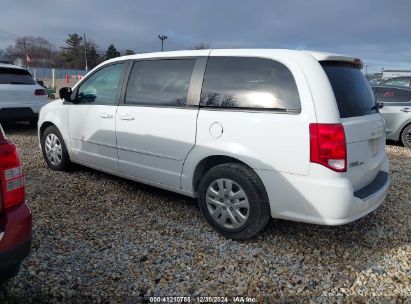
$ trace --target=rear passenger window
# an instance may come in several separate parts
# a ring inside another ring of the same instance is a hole
[[[201,96],[200,105],[206,107],[241,108],[256,109],[271,109],[285,111],[293,111],[298,112],[301,108],[299,96],[296,84],[293,76],[289,69],[284,65],[274,60],[259,58],[231,57],[210,57],[208,60]]]
[[[125,104],[129,104],[153,106],[177,106],[179,107],[187,105],[187,98],[191,77],[196,59],[172,59],[170,60],[156,60],[138,61],[134,63],[128,83],[127,87]]]

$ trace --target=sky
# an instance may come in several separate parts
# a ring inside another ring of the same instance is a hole
[[[84,33],[96,43],[104,52],[112,42],[119,50],[131,49],[137,52],[160,51],[161,45],[158,35],[163,33],[169,37],[165,42],[165,50],[188,49],[201,42],[209,44],[211,48],[282,48],[315,50],[339,53],[361,58],[370,73],[385,69],[411,69],[411,0],[386,1],[380,0],[290,0],[286,1],[250,0],[114,0],[0,0],[0,49],[12,44],[17,36],[42,36],[58,47],[63,46],[69,33]]]

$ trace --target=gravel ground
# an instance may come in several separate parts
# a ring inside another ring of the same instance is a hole
[[[231,296],[240,295],[254,297],[260,302],[362,302],[411,303],[411,247],[410,243],[411,211],[411,150],[392,145],[386,146],[390,159],[392,185],[383,206],[364,218],[346,226],[328,227],[278,220],[271,220],[264,233],[255,239],[243,242],[232,241],[219,236],[205,223],[194,200],[169,192],[118,178],[82,167],[75,167],[70,173],[54,172],[47,169],[38,147],[35,131],[23,125],[14,125],[5,130],[20,149],[26,175],[27,197],[33,212],[33,245],[31,257],[23,263],[20,273],[4,287],[0,302],[18,303],[57,302],[121,302],[130,303],[147,302],[150,296]]]

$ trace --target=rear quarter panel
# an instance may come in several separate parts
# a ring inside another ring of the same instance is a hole
[[[198,114],[196,144],[187,157],[182,171],[182,189],[189,191],[193,191],[192,181],[194,172],[197,165],[201,160],[209,156],[218,155],[230,156],[243,162],[255,170],[268,170],[303,175],[309,174],[309,124],[316,121],[311,92],[301,65],[296,58],[300,57],[301,53],[297,51],[294,53],[278,51],[270,52],[241,50],[235,51],[220,50],[211,52],[213,56],[246,56],[268,58],[276,60],[287,66],[293,74],[299,92],[302,111],[298,114],[288,114],[269,111],[259,111],[201,108]],[[219,123],[223,129],[221,137],[216,138],[211,135],[210,128],[213,123]],[[307,61],[317,61],[308,55],[302,55]]]

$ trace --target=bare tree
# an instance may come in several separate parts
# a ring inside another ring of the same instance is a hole
[[[57,51],[56,47],[43,37],[24,36],[16,39],[14,45],[10,45],[5,49],[7,59],[12,62],[16,59],[19,58],[26,60],[26,54],[30,60],[30,65],[39,67],[48,66],[52,65],[55,57],[57,55]]]
[[[207,43],[202,42],[198,43],[193,47],[194,50],[209,49],[210,47],[211,46]]]

